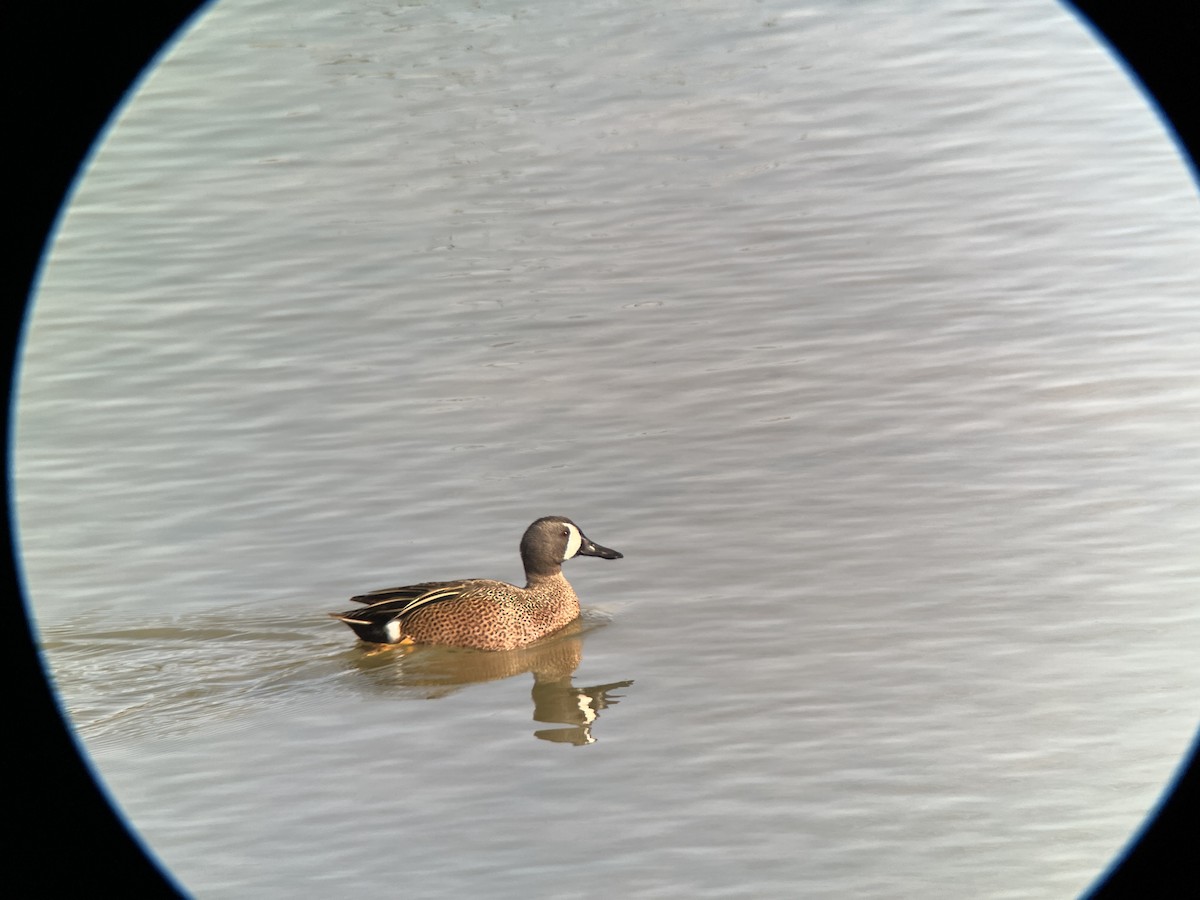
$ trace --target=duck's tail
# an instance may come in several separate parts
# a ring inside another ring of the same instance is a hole
[[[329,613],[331,617],[341,621],[353,630],[358,637],[365,642],[387,644],[394,644],[406,642],[398,617],[371,619],[362,617],[358,610],[341,613]]]

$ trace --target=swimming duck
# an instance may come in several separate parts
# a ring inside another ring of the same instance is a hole
[[[619,560],[623,554],[591,542],[571,520],[557,515],[538,518],[526,530],[519,546],[528,584],[523,588],[500,581],[480,579],[424,583],[378,590],[349,598],[364,607],[330,615],[348,625],[363,641],[383,644],[431,643],[488,650],[505,650],[527,645],[562,628],[580,615],[578,596],[560,570],[562,562],[579,555]]]

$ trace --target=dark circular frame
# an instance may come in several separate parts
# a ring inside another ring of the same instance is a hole
[[[174,38],[207,4],[191,0],[140,0],[115,4],[9,4],[4,11],[10,105],[9,174],[17,196],[11,204],[6,289],[9,293],[4,364],[10,414],[22,326],[46,245],[81,167],[114,111]],[[1,523],[8,548],[6,577],[15,612],[9,658],[16,662],[14,738],[18,762],[9,764],[14,783],[8,812],[14,862],[47,883],[77,881],[94,890],[117,889],[126,894],[149,897],[185,895],[128,829],[97,781],[63,716],[47,678],[23,597],[10,477],[7,515]],[[1192,0],[1076,0],[1070,5],[1137,81],[1175,139],[1196,183],[1200,174],[1200,78],[1200,7]],[[1153,896],[1200,896],[1200,875],[1189,839],[1200,833],[1200,730],[1156,808],[1084,896],[1092,900]],[[63,873],[49,869],[47,862],[65,856]],[[4,450],[9,464],[12,442],[11,417]]]

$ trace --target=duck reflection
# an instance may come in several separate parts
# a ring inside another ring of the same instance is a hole
[[[632,679],[585,687],[574,686],[573,677],[582,659],[583,635],[602,624],[580,618],[545,640],[529,646],[505,651],[484,651],[435,645],[359,645],[350,662],[368,677],[375,688],[433,700],[453,693],[468,685],[509,678],[529,671],[533,676],[533,721],[564,726],[533,731],[535,738],[552,742],[585,745],[597,741],[591,730],[601,711],[618,703],[622,696],[615,692],[632,684]]]
[[[532,694],[534,709],[533,719],[538,722],[563,724],[569,727],[536,730],[533,735],[540,740],[581,745],[594,743],[597,739],[592,735],[591,728],[600,711],[618,703],[621,696],[613,692],[631,685],[633,680],[622,681],[587,687],[575,687],[570,677],[549,681],[540,680],[536,671]]]

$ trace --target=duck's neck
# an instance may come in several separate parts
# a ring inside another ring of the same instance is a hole
[[[566,580],[562,573],[561,566],[555,564],[552,568],[534,569],[526,568],[527,588],[531,588],[541,585]]]

